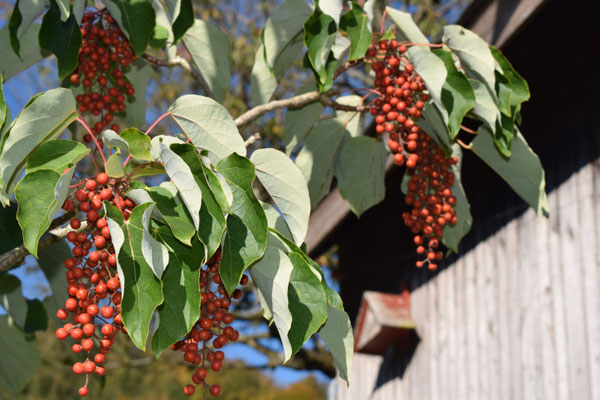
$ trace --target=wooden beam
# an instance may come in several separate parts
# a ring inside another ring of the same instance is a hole
[[[549,0],[485,0],[483,1],[475,1],[464,13],[457,23],[475,32],[485,40],[497,47],[504,47]]]

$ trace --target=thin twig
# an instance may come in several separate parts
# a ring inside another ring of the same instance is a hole
[[[321,95],[317,90],[285,99],[272,101],[255,107],[247,111],[234,120],[235,123],[238,128],[251,122],[260,116],[268,112],[285,107],[300,107],[319,100]]]
[[[338,103],[329,97],[324,95],[322,95],[320,99],[321,103],[332,108],[336,110],[354,112],[365,112],[369,110],[368,106],[361,105],[357,106],[346,105]]]
[[[52,223],[49,230],[40,238],[38,250],[42,250],[54,243],[65,238],[72,229],[69,225],[62,227],[61,225],[70,220],[75,215],[74,212],[69,212],[55,219]],[[21,264],[25,257],[30,254],[23,244],[0,255],[0,272],[5,272]],[[86,228],[86,222],[82,221],[80,230]]]
[[[248,148],[254,144],[261,139],[261,137],[260,133],[257,132],[250,136],[245,142],[245,147]]]
[[[188,61],[184,57],[176,56],[170,60],[164,60],[156,58],[146,54],[141,56],[148,62],[158,66],[166,67],[170,67],[179,66],[191,75],[194,80],[202,89],[208,97],[214,98],[214,96],[200,72],[196,69],[192,67]]]

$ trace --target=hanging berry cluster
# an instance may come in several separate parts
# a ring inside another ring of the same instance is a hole
[[[118,124],[111,124],[116,114],[122,115],[126,110],[126,95],[130,103],[135,91],[125,75],[130,70],[130,64],[136,59],[127,39],[106,9],[98,11],[88,12],[82,17],[81,31],[83,39],[79,54],[79,65],[70,77],[70,82],[75,86],[82,84],[84,92],[76,97],[79,111],[83,114],[90,114],[95,117],[96,122],[92,126],[91,133],[96,135],[110,125],[111,129],[118,132],[120,128]],[[84,136],[84,142],[89,143],[93,140],[89,133]]]
[[[220,349],[229,342],[235,342],[239,337],[239,332],[229,325],[234,321],[234,317],[229,311],[232,304],[232,299],[239,300],[242,296],[242,291],[236,288],[230,297],[221,282],[219,271],[221,256],[220,249],[215,254],[202,268],[200,276],[201,302],[201,312],[199,320],[195,323],[191,331],[181,340],[170,346],[175,351],[182,351],[184,360],[189,363],[198,366],[192,377],[193,384],[186,385],[183,392],[189,396],[194,394],[198,386],[202,386],[203,393],[206,389],[215,397],[221,395],[221,387],[216,384],[210,384],[206,382],[209,367],[213,372],[221,371],[224,354]],[[244,275],[241,280],[241,286],[247,284],[249,278]]]
[[[437,250],[445,225],[455,225],[457,218],[453,207],[456,203],[456,198],[452,194],[451,188],[454,183],[454,175],[449,168],[458,161],[455,157],[446,158],[443,149],[418,127],[415,121],[421,118],[423,109],[428,98],[422,78],[417,74],[409,60],[404,55],[408,47],[393,40],[382,40],[368,49],[367,56],[375,73],[374,86],[381,96],[375,100],[370,112],[375,118],[377,136],[389,135],[388,146],[393,154],[394,163],[399,166],[406,165],[410,178],[405,199],[406,204],[412,207],[412,212],[403,212],[403,220],[413,233],[418,255],[425,258],[416,262],[417,267],[428,266],[432,271],[437,268],[436,261],[443,259],[443,253]]]
[[[111,241],[110,229],[105,218],[100,217],[99,213],[103,201],[109,201],[122,210],[124,218],[128,218],[135,204],[129,199],[121,197],[120,193],[126,190],[125,183],[117,179],[111,178],[105,173],[100,173],[97,177],[81,181],[77,186],[85,186],[74,191],[64,203],[63,208],[68,212],[76,209],[85,214],[86,227],[82,229],[82,220],[74,218],[69,222],[72,229],[67,235],[67,240],[73,244],[72,252],[73,256],[65,260],[67,288],[69,297],[65,302],[64,308],[57,311],[57,318],[66,321],[72,314],[72,321],[57,329],[56,336],[63,341],[70,336],[75,342],[72,346],[73,353],[85,353],[85,360],[74,363],[73,372],[78,375],[86,374],[85,384],[79,390],[79,395],[86,396],[88,392],[88,380],[90,374],[104,376],[105,370],[102,366],[119,330],[126,332],[121,319],[120,306],[122,297],[119,277],[116,270],[117,260]]]

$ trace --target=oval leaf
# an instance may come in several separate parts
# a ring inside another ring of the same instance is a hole
[[[310,199],[306,182],[301,172],[291,160],[283,153],[274,149],[259,149],[253,153],[250,160],[254,163],[257,176],[279,209],[293,236],[294,242],[299,245],[303,242],[307,232],[310,213]]]
[[[61,174],[51,170],[40,170],[29,173],[20,181],[15,190],[16,199],[19,205],[17,217],[23,233],[23,242],[28,251],[37,258],[37,249],[39,240],[42,235],[49,227],[51,223],[63,204],[67,197],[70,183],[74,173],[74,167]]]
[[[371,207],[385,199],[385,166],[388,155],[383,142],[370,137],[361,136],[350,139],[344,146],[341,152],[338,165],[335,173],[338,180],[338,186],[341,196],[347,200],[353,212],[358,216]]]
[[[174,152],[162,143],[160,143],[160,156],[163,162],[164,167],[167,173],[177,188],[188,211],[194,223],[194,227],[198,230],[199,222],[199,214],[202,202],[202,193],[194,178],[189,166]]]
[[[155,308],[163,302],[162,283],[155,275],[150,266],[146,261],[142,251],[143,233],[143,214],[152,203],[143,204],[134,208],[128,220],[124,220],[123,216],[119,210],[105,201],[106,210],[113,243],[118,260],[119,274],[122,292],[121,315],[128,334],[137,347],[144,350],[149,333],[149,325]]]
[[[220,102],[224,100],[226,91],[229,87],[230,79],[229,50],[229,40],[223,31],[213,24],[200,19],[196,19],[192,27],[184,34],[183,41],[189,52],[193,60],[212,92],[216,100]]]
[[[204,246],[198,239],[194,239],[190,247],[183,245],[173,237],[168,227],[161,226],[155,232],[156,238],[169,247],[169,264],[162,277],[164,301],[157,309],[159,325],[152,338],[151,346],[153,352],[157,357],[172,344],[184,337],[192,328],[200,316],[200,290],[199,286],[200,268],[205,259]]]
[[[215,101],[209,98],[197,95],[183,95],[168,109],[171,116],[194,145],[202,149],[206,149],[214,154],[219,158],[225,158],[233,152],[243,156],[247,153],[244,142],[231,116],[225,108]]]
[[[151,268],[157,278],[161,278],[169,262],[169,254],[166,247],[155,239],[150,232],[150,222],[152,213],[155,207],[155,203],[151,203],[144,211],[142,217],[142,225],[143,229],[142,242],[142,253],[146,262]]]
[[[103,3],[128,38],[136,56],[140,57],[146,49],[153,34],[155,22],[155,12],[149,0],[105,0]]]
[[[33,98],[24,108],[13,122],[8,131],[2,138],[0,158],[0,181],[2,185],[0,193],[0,200],[6,204],[16,185],[28,157],[41,143],[59,136],[62,132],[77,116],[75,109],[75,100],[70,90],[62,88],[47,91]]]

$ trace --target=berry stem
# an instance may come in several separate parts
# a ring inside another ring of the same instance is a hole
[[[468,133],[475,135],[479,133],[479,131],[476,131],[466,127],[467,126],[461,125],[460,124],[460,129],[461,129]]]
[[[92,132],[89,126],[83,117],[79,114],[76,120],[83,125],[86,130],[91,136],[97,148],[100,153],[104,163],[104,167],[106,168],[106,159],[101,147],[95,136]]]
[[[384,29],[384,25],[387,14],[387,9],[383,11],[381,24],[380,29],[380,35],[383,35]]]

